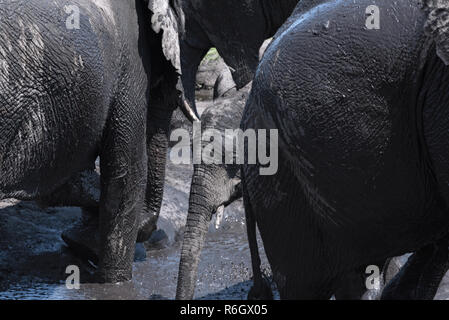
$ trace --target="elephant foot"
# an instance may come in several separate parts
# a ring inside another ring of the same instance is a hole
[[[89,260],[98,266],[99,254],[99,231],[98,218],[94,215],[88,215],[83,210],[83,217],[71,227],[62,232],[61,237],[67,245],[76,255],[85,260]],[[142,243],[136,243],[134,258],[134,262],[138,262],[145,261],[146,257],[146,249]]]
[[[128,282],[132,279],[132,270],[119,269],[113,268],[114,269],[106,268],[98,268],[94,274],[95,282],[98,283],[104,284],[109,283],[116,284]]]
[[[263,276],[261,280],[259,281],[255,281],[248,294],[248,300],[273,300],[273,296],[271,288],[271,284],[269,280],[266,276]]]
[[[82,221],[77,222],[71,227],[63,231],[61,235],[62,240],[67,244],[69,248],[73,250],[75,254],[85,260],[89,260],[95,264],[98,264],[98,258],[99,254],[98,245],[99,241],[98,230],[98,224],[94,223],[86,224]]]
[[[144,243],[146,248],[150,250],[156,250],[164,248],[168,245],[168,237],[164,230],[160,229],[158,229],[152,233],[150,238]]]

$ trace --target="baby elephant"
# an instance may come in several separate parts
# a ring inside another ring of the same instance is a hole
[[[236,164],[225,164],[225,152],[221,164],[209,164],[203,163],[194,165],[194,171],[191,184],[188,215],[185,230],[180,263],[176,299],[192,299],[197,277],[197,270],[202,248],[204,244],[209,224],[212,218],[213,214],[217,214],[217,220],[220,220],[225,207],[241,197],[240,178],[240,166]],[[226,129],[238,130],[249,89],[245,87],[237,95],[234,88],[234,97],[217,100],[214,105],[205,110],[201,117],[201,129],[203,133],[210,129],[217,130],[224,139]],[[228,91],[220,89],[225,78],[220,77],[217,81],[215,89],[215,96],[218,92]],[[203,141],[202,148],[209,143]]]
[[[146,131],[149,74],[148,65],[142,57],[148,57],[149,45],[144,37],[139,37],[148,23],[143,22],[146,7],[141,1],[60,0],[48,1],[34,0],[20,1],[0,3],[0,198],[16,198],[24,200],[36,200],[47,197],[79,173],[92,167],[96,158],[100,156],[101,183],[100,206],[100,244],[98,277],[100,281],[117,282],[130,279],[132,275],[132,264],[137,233],[137,215],[142,206],[147,174]]]

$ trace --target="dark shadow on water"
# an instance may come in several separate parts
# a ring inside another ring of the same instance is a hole
[[[238,283],[232,286],[226,288],[217,292],[205,295],[201,297],[195,298],[195,300],[232,300],[240,299],[245,300],[253,282],[251,281],[243,281],[245,282]],[[152,294],[149,299],[152,300],[170,300],[169,298],[158,294]]]
[[[197,298],[197,300],[233,300],[237,299],[246,300],[249,291],[253,283],[252,281],[245,281],[226,288],[220,291],[214,293],[208,294],[202,297]]]
[[[93,268],[85,262],[75,256],[64,244],[60,236],[61,232],[79,218],[80,210],[76,208],[60,208],[42,209],[33,202],[24,202],[9,204],[1,201],[0,218],[0,291],[5,291],[12,286],[31,287],[39,283],[54,284],[63,284],[68,276],[65,272],[68,265],[77,265],[80,269],[82,282],[92,281]]]

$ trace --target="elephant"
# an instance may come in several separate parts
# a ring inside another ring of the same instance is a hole
[[[278,151],[278,171],[272,175],[262,175],[260,163],[242,165],[242,190],[249,234],[252,225],[257,224],[281,299],[328,299],[338,288],[338,284],[344,274],[365,265],[409,252],[416,252],[419,258],[411,261],[411,267],[421,270],[426,259],[437,261],[443,269],[447,255],[435,248],[433,259],[427,247],[441,248],[441,241],[448,235],[449,217],[448,207],[449,195],[447,152],[449,137],[447,121],[449,100],[447,94],[449,88],[447,27],[448,5],[441,2],[413,0],[409,1],[367,0],[350,1],[334,0],[318,4],[305,14],[295,13],[278,32],[259,65],[241,122],[241,130],[270,129],[278,133],[278,141],[270,141]],[[254,273],[258,262],[257,243],[250,241]],[[415,284],[422,273],[409,269],[404,275]]]
[[[164,105],[178,106],[190,121],[199,120],[195,103],[195,77],[198,66],[209,49],[214,46],[230,67],[239,89],[251,80],[258,62],[259,49],[264,40],[272,36],[277,29],[290,15],[299,0],[286,0],[270,1],[254,0],[243,2],[234,0],[217,2],[190,0],[148,0],[147,2],[152,15],[151,19],[152,29],[158,36],[158,41],[154,47],[162,49],[157,54],[161,58],[153,65],[162,66],[157,70],[159,77],[151,81],[158,86],[150,92],[157,92],[159,116],[149,118],[155,120],[150,127],[155,129],[152,146],[148,154],[154,158],[151,174],[148,178],[149,186],[145,202],[147,209],[140,219],[138,242],[145,242],[155,229],[161,206],[165,173],[165,156],[168,146],[171,119],[174,108],[168,108]],[[88,207],[83,210],[84,220],[63,233],[63,239],[85,257],[95,258],[95,245],[85,239],[96,230],[96,208]],[[178,74],[181,74],[181,83],[177,86]],[[182,99],[179,99],[177,87],[182,93]],[[313,0],[301,0],[306,4]],[[232,38],[232,46],[228,45]]]
[[[151,66],[151,78],[149,84],[150,105],[147,122],[147,154],[148,160],[147,185],[142,209],[138,217],[138,227],[137,243],[146,242],[156,229],[162,201],[164,188],[166,156],[168,148],[171,118],[174,110],[179,107],[183,109],[180,99],[181,88],[177,85],[180,71],[179,52],[175,47],[178,41],[177,26],[177,21],[172,9],[168,5],[166,0],[138,0],[137,2],[144,15],[140,24],[146,30],[142,37],[146,37],[150,47],[146,59]],[[76,254],[97,264],[99,250],[98,246],[99,238],[98,230],[99,216],[99,193],[100,177],[94,170],[96,166],[92,163],[89,169],[74,176],[64,185],[39,201],[42,206],[78,206],[82,208],[82,219],[62,233],[62,238]],[[117,0],[108,0],[103,3],[113,2]]]
[[[256,0],[243,1],[235,0],[210,1],[206,0],[173,0],[173,7],[179,22],[179,44],[181,77],[183,92],[183,111],[190,121],[199,120],[195,102],[195,82],[197,70],[203,58],[211,47],[215,47],[232,72],[233,79],[239,90],[251,81],[259,61],[258,57],[259,49],[265,40],[271,37],[290,15],[298,2],[298,0],[278,0],[274,1]]]
[[[50,201],[96,208],[99,215],[98,280],[102,282],[117,282],[129,280],[132,276],[132,262],[136,240],[148,238],[154,228],[162,197],[168,130],[171,114],[177,105],[179,96],[176,86],[178,76],[176,68],[163,52],[162,40],[168,36],[162,32],[157,33],[151,29],[151,15],[146,1],[96,0],[64,0],[46,1],[30,0],[0,4],[0,11],[0,125],[0,198],[16,198],[20,200],[42,200],[43,205]],[[100,186],[100,194],[89,194],[76,183],[89,176]],[[100,159],[100,177],[87,173],[93,169],[98,155]],[[58,194],[60,199],[47,200]]]
[[[212,216],[216,214],[219,221],[222,217],[224,208],[241,197],[240,168],[239,164],[226,164],[225,155],[223,151],[221,163],[206,163],[194,164],[194,170],[191,183],[188,214],[181,253],[179,269],[176,299],[192,299],[196,282],[196,275],[201,252]],[[217,98],[213,105],[207,108],[201,115],[201,131],[205,132],[210,129],[215,130],[221,135],[222,139],[226,138],[225,129],[238,129],[249,89],[245,89],[233,94],[232,98]],[[215,86],[215,91],[217,95],[220,87],[230,87],[219,83],[223,80],[226,85],[226,77],[220,77]],[[209,142],[202,140],[202,149],[206,147]]]

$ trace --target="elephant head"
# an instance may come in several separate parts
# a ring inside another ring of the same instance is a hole
[[[181,78],[184,91],[183,109],[190,120],[198,120],[199,116],[196,110],[195,99],[195,85],[196,73],[203,58],[210,48],[215,47],[231,70],[237,89],[241,88],[251,81],[257,66],[259,49],[264,41],[273,36],[276,31],[290,15],[298,2],[298,0],[281,0],[273,1],[251,0],[247,1],[233,0],[210,1],[206,0],[175,0],[170,2],[177,13],[179,24],[180,65],[182,73]]]

